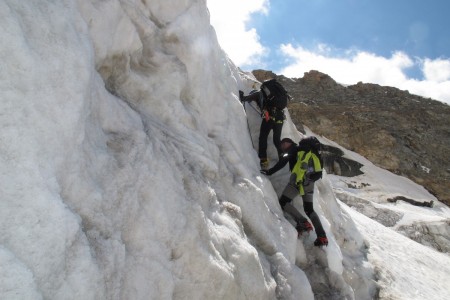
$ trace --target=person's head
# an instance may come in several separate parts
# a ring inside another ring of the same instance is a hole
[[[283,138],[280,142],[280,147],[283,152],[286,152],[294,143],[292,139],[288,138]]]

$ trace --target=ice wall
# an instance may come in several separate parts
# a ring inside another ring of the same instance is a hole
[[[235,95],[241,83],[236,69],[219,47],[209,19],[205,1],[43,1],[21,2],[5,0],[0,2],[2,33],[0,87],[2,91],[1,112],[1,170],[0,249],[1,277],[0,292],[4,298],[41,299],[214,299],[273,299],[277,296],[300,294],[312,298],[311,289],[303,272],[295,266],[295,233],[291,225],[283,218],[270,183],[259,175],[255,153],[250,142],[244,112]]]

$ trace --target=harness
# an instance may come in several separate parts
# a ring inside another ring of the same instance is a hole
[[[266,95],[270,94],[270,91],[267,91],[267,87],[264,86],[263,88],[264,90],[265,88],[264,93],[260,93],[259,102],[259,107],[262,108],[261,115],[261,116],[267,123],[270,119],[271,120],[278,124],[282,124],[286,117],[284,113],[284,110],[276,108],[277,107],[267,107],[263,108],[264,104],[267,100],[268,99],[265,100]],[[273,95],[272,98],[274,97]]]
[[[306,152],[302,150],[297,153],[297,161],[293,168],[291,172],[296,175],[296,184],[299,188],[300,196],[305,194],[303,186],[303,183],[306,175],[311,173],[320,172],[322,168],[319,157],[311,151]],[[312,158],[312,164],[309,162]]]
[[[270,120],[271,120],[278,124],[282,124],[283,122],[286,118],[283,110],[278,109],[274,107],[270,108],[267,108],[262,110],[262,114],[261,115],[263,119],[265,119],[266,122]]]

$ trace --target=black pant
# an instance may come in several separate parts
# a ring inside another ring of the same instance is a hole
[[[293,172],[290,177],[289,182],[284,189],[281,196],[279,200],[281,206],[284,211],[291,215],[298,224],[307,221],[307,220],[291,203],[293,199],[299,195],[299,191],[298,187],[296,183],[296,176]],[[303,188],[305,193],[302,197],[304,210],[306,214],[310,219],[315,229],[316,233],[318,237],[326,237],[326,234],[324,230],[319,217],[315,211],[314,212],[313,204],[314,182],[312,182],[307,185],[304,185]]]
[[[259,158],[267,158],[267,142],[268,136],[271,130],[273,130],[273,142],[277,150],[279,157],[282,153],[280,143],[281,136],[283,124],[283,121],[277,121],[270,119],[267,121],[263,119],[260,127],[259,144],[258,154]]]

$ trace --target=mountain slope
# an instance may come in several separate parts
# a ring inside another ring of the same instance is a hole
[[[283,82],[294,99],[289,106],[290,113],[295,124],[301,129],[303,124],[318,134],[323,135],[343,146],[364,156],[379,166],[392,172],[409,178],[427,189],[444,203],[450,204],[448,189],[450,185],[450,129],[450,106],[440,102],[410,94],[395,88],[363,83],[345,87],[337,83],[328,75],[315,71],[306,72],[302,78],[289,79],[264,70],[258,70],[253,72],[259,81],[276,76]]]
[[[376,283],[376,261],[370,261],[366,239],[335,193],[333,175],[325,176],[317,185],[315,207],[326,228],[331,243],[324,250],[313,247],[314,233],[299,239],[289,217],[283,214],[277,197],[289,174],[285,169],[271,179],[261,175],[254,146],[260,121],[259,114],[238,102],[238,89],[249,90],[254,79],[239,73],[220,48],[209,19],[205,1],[124,1],[30,1],[2,0],[0,4],[1,45],[0,98],[0,299],[322,299],[372,299],[379,289],[393,291]],[[420,187],[409,182],[398,193],[407,190],[428,197],[432,197]],[[297,140],[302,136],[288,120],[283,132]],[[421,279],[432,287],[435,277],[424,274]],[[443,209],[437,217],[442,220],[448,212]],[[270,154],[274,162],[274,148],[270,147]]]

